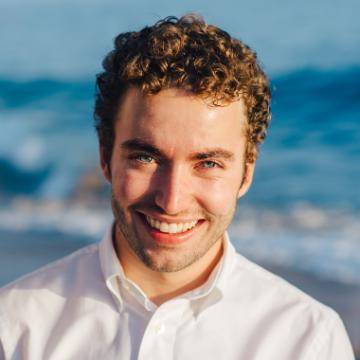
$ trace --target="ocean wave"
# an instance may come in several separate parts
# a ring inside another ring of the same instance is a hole
[[[100,237],[112,219],[110,209],[98,208],[93,204],[94,208],[90,209],[82,204],[70,204],[66,202],[58,201],[52,201],[34,202],[28,199],[24,198],[15,200],[5,208],[0,208],[0,229],[5,230],[19,232],[44,231],[57,232],[74,236],[88,237],[90,242]]]
[[[294,205],[287,211],[260,208],[239,205],[237,214],[229,230],[232,240],[239,252],[258,262],[277,265],[285,265],[303,271],[309,272],[322,278],[335,280],[351,284],[360,284],[359,276],[360,270],[360,254],[358,250],[360,245],[360,214],[349,212],[346,208],[342,211],[317,208],[305,203],[299,203]],[[73,204],[66,202],[35,202],[24,199],[15,201],[5,208],[0,208],[0,230],[23,233],[45,231],[49,233],[61,233],[73,238],[77,236],[88,239],[89,243],[100,240],[106,228],[112,220],[111,209],[107,206],[78,202]]]
[[[302,69],[272,78],[273,94],[273,120],[258,162],[255,180],[257,190],[249,193],[249,201],[258,204],[265,202],[265,206],[284,204],[304,200],[327,206],[347,205],[360,209],[360,197],[355,195],[356,181],[360,176],[360,167],[353,165],[360,161],[360,129],[358,125],[360,114],[360,67],[326,70]],[[97,166],[98,156],[97,142],[92,120],[94,83],[90,81],[69,82],[46,79],[30,81],[17,81],[3,78],[0,82],[0,114],[1,118],[0,147],[0,171],[2,178],[0,185],[0,194],[10,197],[17,193],[36,198],[67,198],[72,196],[73,192],[86,172]]]
[[[332,279],[347,283],[360,284],[359,274],[360,270],[360,254],[358,250],[360,243],[360,212],[352,212],[347,209],[321,209],[305,203],[295,203],[285,211],[280,211],[273,209],[265,209],[250,207],[239,207],[236,220],[229,229],[233,240],[240,252],[257,261],[273,264],[291,266],[297,269],[315,274],[322,278]]]

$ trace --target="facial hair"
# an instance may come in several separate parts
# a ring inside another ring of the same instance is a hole
[[[167,253],[173,253],[174,249],[165,247],[155,243],[152,246],[152,250],[161,251],[163,255],[161,261],[155,261],[152,256],[149,255],[148,248],[144,246],[136,227],[126,218],[125,211],[118,200],[112,194],[112,209],[117,229],[116,233],[115,243],[121,241],[125,241],[130,248],[140,260],[144,264],[153,271],[162,272],[177,272],[191,265],[197,261],[209,251],[212,246],[223,238],[224,232],[227,227],[230,223],[234,214],[235,208],[221,220],[222,226],[216,227],[207,241],[201,242],[200,246],[196,246],[192,248],[187,252],[178,255],[175,261],[165,261]],[[138,208],[139,205],[132,205],[132,211],[135,211],[134,208]],[[207,213],[206,217],[211,221],[211,215]]]

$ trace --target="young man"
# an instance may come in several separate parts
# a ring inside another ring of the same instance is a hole
[[[95,112],[103,174],[111,185],[114,222],[101,243],[83,249],[4,288],[1,293],[0,338],[4,359],[246,359],[292,359],[353,359],[352,351],[341,320],[333,311],[236,253],[227,236],[226,230],[234,215],[237,200],[247,192],[252,180],[258,145],[264,139],[270,116],[270,92],[267,78],[257,63],[255,54],[241,42],[232,38],[225,32],[194,17],[186,17],[179,19],[169,18],[143,30],[119,35],[115,41],[115,48],[104,60],[104,72],[97,77],[98,91]]]

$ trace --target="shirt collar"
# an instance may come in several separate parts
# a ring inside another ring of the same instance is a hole
[[[216,289],[222,294],[228,275],[231,270],[235,252],[234,248],[229,239],[227,232],[224,234],[223,245],[223,254],[219,262],[213,270],[205,283],[199,287],[191,291],[184,296],[191,300],[195,300],[203,297],[208,295]]]
[[[110,226],[109,226],[102,240],[99,245],[99,251],[100,263],[106,285],[112,294],[115,300],[120,307],[121,311],[123,307],[123,301],[120,295],[118,279],[125,278],[124,272],[116,254],[113,244],[113,239],[114,223]]]
[[[223,292],[228,281],[230,274],[232,271],[236,255],[236,251],[233,245],[230,240],[229,236],[227,232],[225,232],[224,237],[223,252],[223,256],[220,262],[221,266],[217,275],[216,282],[216,287],[222,292]]]
[[[107,230],[102,240],[99,245],[99,254],[101,267],[107,288],[108,288],[119,307],[120,313],[124,307],[124,301],[121,290],[127,291],[131,292],[136,299],[149,311],[153,311],[156,309],[156,305],[151,302],[143,291],[133,282],[127,278],[116,253],[113,242],[114,222]]]
[[[113,235],[114,223],[107,230],[102,240],[99,245],[99,254],[101,267],[106,284],[119,306],[121,311],[124,305],[120,290],[120,283],[130,285],[138,294],[136,295],[144,298],[143,305],[149,310],[155,310],[149,305],[150,301],[138,286],[126,278],[123,269],[114,249],[113,240]],[[234,262],[235,254],[235,249],[231,243],[227,231],[224,236],[223,245],[223,255],[219,262],[210,275],[206,282],[201,286],[187,293],[180,296],[191,301],[200,299],[208,296],[211,294],[216,293],[221,296],[214,297],[215,302],[221,298]]]

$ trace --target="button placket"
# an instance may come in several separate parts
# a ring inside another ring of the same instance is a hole
[[[143,336],[139,351],[138,360],[146,360],[150,358],[163,359],[169,359],[173,357],[173,348],[175,341],[177,326],[184,309],[178,301],[171,301],[164,304],[157,309],[150,320]]]

